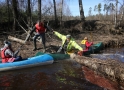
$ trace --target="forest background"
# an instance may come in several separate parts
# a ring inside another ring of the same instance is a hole
[[[67,21],[71,21],[71,22],[75,20],[77,21],[77,20],[81,22],[82,24],[82,30],[90,30],[94,29],[90,26],[91,27],[87,29],[86,26],[88,26],[84,23],[89,20],[100,20],[104,21],[108,20],[112,22],[113,23],[115,28],[119,28],[121,25],[123,28],[123,22],[122,24],[123,19],[124,9],[124,0],[106,0],[102,1],[93,7],[89,7],[89,8],[88,12],[84,12],[83,6],[87,6],[85,5],[83,5],[83,1],[82,0],[78,0],[78,5],[75,5],[79,7],[79,11],[80,15],[76,16],[72,15],[71,11],[73,11],[74,10],[70,10],[69,5],[70,2],[75,2],[72,0],[1,0],[0,3],[0,14],[0,30],[9,31],[19,31],[23,28],[18,27],[18,23],[19,24],[26,29],[28,29],[28,30],[32,28],[34,24],[38,19],[41,20],[45,19],[48,22],[52,21],[53,22],[48,24],[54,28],[64,27],[63,28],[70,27],[67,22]],[[86,17],[84,13],[88,13],[88,15]]]

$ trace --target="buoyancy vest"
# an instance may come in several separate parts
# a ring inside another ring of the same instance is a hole
[[[41,22],[40,25],[36,24],[35,26],[36,28],[36,32],[39,33],[44,33],[45,32],[45,28],[43,24]]]
[[[85,49],[86,49],[86,44],[87,40],[82,40],[81,43],[82,48]]]
[[[8,60],[12,57],[10,55],[6,56],[5,57],[5,53],[6,49],[9,49],[7,48],[4,48],[1,52],[2,63],[4,63],[8,62]]]

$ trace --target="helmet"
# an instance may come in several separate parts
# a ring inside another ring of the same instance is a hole
[[[88,37],[84,37],[84,40],[88,40]]]
[[[66,35],[67,40],[68,39],[71,39],[71,35]]]
[[[11,45],[12,44],[8,41],[4,41],[5,47],[10,47]]]

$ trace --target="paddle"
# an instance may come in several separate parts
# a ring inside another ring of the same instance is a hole
[[[28,34],[24,42],[25,43],[21,45],[17,50],[16,52],[15,50],[14,56],[17,56],[23,45],[26,44],[26,43],[30,36],[30,34]]]
[[[92,32],[90,32],[91,40],[92,43],[93,41],[93,37]],[[94,46],[92,44],[91,48],[94,54]]]
[[[26,43],[30,36],[30,32],[29,31],[24,42],[25,43]]]

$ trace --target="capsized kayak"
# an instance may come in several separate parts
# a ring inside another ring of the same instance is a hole
[[[37,66],[43,65],[52,64],[54,60],[53,57],[47,54],[43,54],[43,55],[36,56],[28,58],[25,60],[15,62],[9,63],[1,63],[0,66],[0,71],[14,70],[17,69],[25,68]]]

